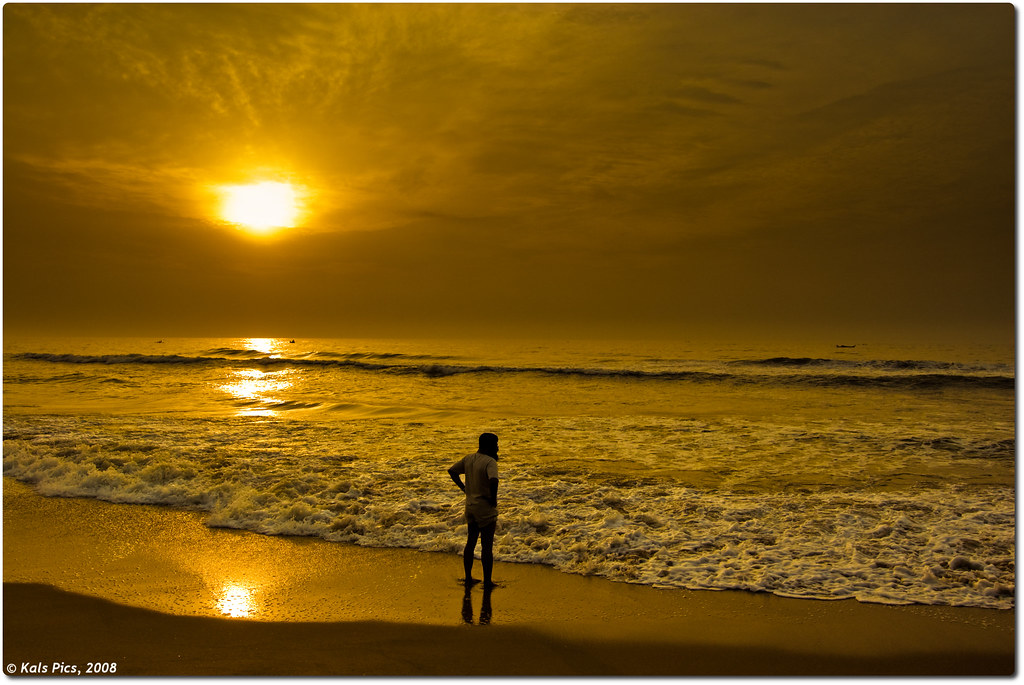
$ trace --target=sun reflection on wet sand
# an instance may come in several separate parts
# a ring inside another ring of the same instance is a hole
[[[255,588],[231,582],[226,582],[221,589],[216,602],[217,609],[223,614],[231,617],[240,618],[249,617],[258,612],[259,608],[255,599],[257,592]]]

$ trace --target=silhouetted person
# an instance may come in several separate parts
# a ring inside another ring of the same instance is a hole
[[[468,455],[449,468],[448,473],[461,490],[466,493],[465,515],[468,527],[467,538],[464,554],[465,584],[476,583],[471,573],[478,536],[481,542],[481,557],[485,587],[494,587],[491,578],[493,563],[493,541],[498,513],[497,504],[498,478],[498,437],[491,433],[484,433],[479,438],[479,448],[476,453]],[[460,475],[466,475],[465,485],[461,480]]]

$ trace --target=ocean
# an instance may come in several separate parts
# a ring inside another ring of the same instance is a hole
[[[1015,375],[1013,347],[856,344],[715,344],[691,342],[246,339],[10,338],[4,340],[4,475],[32,484],[41,495],[88,497],[123,503],[149,503],[205,512],[207,525],[274,535],[314,536],[339,544],[409,548],[449,553],[457,571],[465,533],[462,495],[445,472],[486,431],[500,435],[500,517],[494,546],[497,561],[545,564],[561,571],[670,588],[761,591],[787,597],[1005,608],[1015,606]]]

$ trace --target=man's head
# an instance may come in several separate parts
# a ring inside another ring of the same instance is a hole
[[[498,437],[492,433],[482,433],[479,438],[479,452],[490,456],[497,459],[498,449]]]

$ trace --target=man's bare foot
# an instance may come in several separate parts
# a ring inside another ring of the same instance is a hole
[[[477,584],[481,582],[479,579],[476,579],[471,577],[463,580],[464,584],[467,586],[472,586]]]
[[[486,581],[483,586],[487,589],[491,589],[499,587],[501,587],[498,583],[491,581]]]

